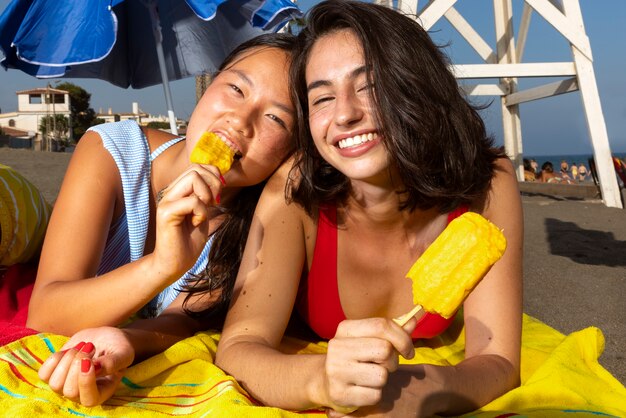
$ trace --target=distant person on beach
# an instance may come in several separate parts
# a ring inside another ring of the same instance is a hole
[[[580,163],[578,167],[578,181],[581,182],[585,181],[588,175],[588,171],[584,163]]]
[[[578,181],[578,166],[576,162],[573,162],[570,168],[571,179],[574,180]]]
[[[529,182],[533,182],[537,180],[536,178],[536,174],[532,167],[531,162],[531,161],[525,158],[523,159],[524,175],[524,181]]]
[[[562,181],[561,177],[554,173],[553,165],[551,161],[547,161],[542,164],[541,171],[539,178],[540,181],[544,183],[553,183]]]
[[[530,162],[530,164],[532,168],[532,170],[535,174],[535,176],[537,176],[539,172],[539,167],[537,162],[535,159],[531,159]]]
[[[561,161],[561,162],[559,175],[563,181],[567,181],[569,184],[569,180],[571,180],[571,178],[569,174],[569,164],[564,160]]]
[[[98,125],[83,136],[73,155],[56,202],[42,254],[38,276],[30,306],[28,326],[38,330],[73,336],[61,352],[53,355],[42,366],[38,375],[58,393],[87,405],[99,404],[111,396],[122,375],[122,371],[132,363],[157,353],[200,330],[218,327],[227,308],[254,209],[265,181],[293,150],[292,133],[295,115],[288,87],[288,71],[294,44],[292,34],[267,34],[242,44],[225,60],[192,114],[185,139],[154,129],[144,129],[132,121]],[[201,135],[207,131],[214,132],[237,153],[231,170],[221,175],[217,167],[189,163],[190,153]],[[78,369],[71,367],[80,358]]]

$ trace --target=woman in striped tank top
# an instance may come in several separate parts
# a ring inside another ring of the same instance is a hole
[[[253,211],[265,181],[291,152],[294,108],[288,89],[288,72],[294,37],[286,34],[268,34],[240,45],[224,62],[192,114],[185,139],[161,131],[141,128],[132,120],[94,127],[82,137],[69,165],[52,217],[44,245],[36,284],[30,304],[28,326],[34,329],[68,335],[75,333],[66,346],[67,351],[53,355],[41,368],[40,375],[57,392],[88,405],[98,404],[110,397],[121,377],[120,371],[136,361],[157,353],[199,330],[215,326],[227,307]],[[233,167],[222,176],[215,166],[191,164],[188,159],[194,146],[204,132],[214,132],[236,153]]]

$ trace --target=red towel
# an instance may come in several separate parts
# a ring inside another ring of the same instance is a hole
[[[37,264],[16,264],[9,267],[4,273],[0,273],[0,345],[4,345],[25,336],[37,333],[37,331],[25,327],[28,311],[28,305],[33,288],[36,276],[37,268]]]

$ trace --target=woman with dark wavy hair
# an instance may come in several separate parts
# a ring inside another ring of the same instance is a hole
[[[356,410],[355,415],[428,416],[436,414],[458,414],[478,408],[519,384],[522,307],[522,250],[523,228],[521,202],[512,164],[499,149],[495,149],[476,110],[463,98],[446,58],[416,21],[389,8],[364,2],[331,0],[317,4],[308,14],[307,26],[300,34],[290,78],[297,98],[297,151],[292,166],[283,166],[268,183],[257,206],[215,363],[237,378],[253,396],[265,404],[288,409],[327,408],[332,416]],[[429,312],[401,327],[392,320],[413,308],[411,284],[404,276],[415,261],[455,217],[467,211],[479,213],[504,231],[508,244],[505,254],[489,271],[458,312],[465,320],[466,358],[455,367],[424,364],[398,365],[398,356],[413,357],[413,340],[434,337],[447,330],[451,320]],[[294,355],[278,351],[293,309],[319,337],[330,340],[326,354]]]

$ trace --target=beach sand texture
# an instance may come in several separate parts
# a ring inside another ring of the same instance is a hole
[[[524,265],[524,311],[566,334],[590,326],[596,326],[602,330],[606,339],[605,350],[600,361],[622,384],[626,384],[626,210],[608,208],[598,201],[568,200],[542,195],[524,195],[523,199],[525,224]],[[0,148],[0,163],[11,166],[20,172],[40,189],[51,203],[55,199],[71,154],[38,152]]]

